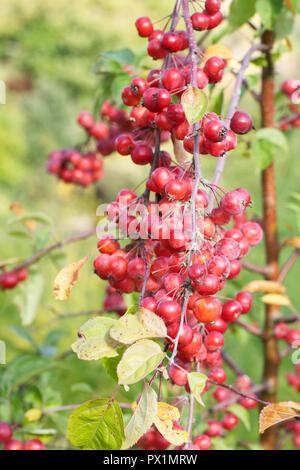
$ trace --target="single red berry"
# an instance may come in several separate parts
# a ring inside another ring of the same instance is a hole
[[[44,444],[38,439],[33,439],[26,441],[24,445],[24,450],[44,450],[45,448]]]
[[[205,8],[207,12],[211,15],[216,13],[220,10],[221,6],[221,0],[206,0],[205,4]]]
[[[222,427],[221,423],[213,419],[207,421],[208,429],[204,433],[210,437],[216,437],[221,435],[222,431]]]
[[[223,418],[221,422],[223,428],[229,431],[233,429],[238,425],[239,421],[239,420],[234,414],[230,413],[227,413]]]
[[[209,120],[209,121],[205,123],[203,132],[206,138],[214,142],[219,142],[223,140],[226,136],[227,132],[227,130],[222,121],[218,120]]]
[[[200,450],[208,450],[211,446],[211,441],[208,435],[203,434],[196,437],[193,442]]]
[[[140,17],[136,20],[135,25],[137,29],[138,33],[141,37],[148,37],[152,34],[153,30],[153,25],[149,17],[143,16],[144,17]]]
[[[192,14],[191,18],[193,26],[194,29],[198,31],[203,31],[207,29],[208,29],[209,23],[209,17],[207,13],[205,12],[196,12]]]
[[[4,449],[5,450],[24,450],[24,448],[23,444],[20,440],[14,439],[12,439],[5,444]]]
[[[215,351],[223,347],[224,343],[224,339],[222,334],[216,331],[211,331],[213,332],[208,333],[204,340],[204,344],[208,351]]]
[[[252,304],[252,296],[250,293],[246,292],[240,292],[236,295],[236,299],[240,304],[242,308],[242,313],[244,314],[249,312],[251,308]]]
[[[177,52],[182,49],[182,40],[180,36],[175,32],[169,31],[163,35],[161,42],[162,47],[166,49],[167,51],[172,53]]]
[[[193,308],[194,313],[198,321],[205,323],[212,322],[216,320],[221,314],[222,309],[222,305],[221,301],[217,298],[212,296],[213,297],[204,297],[199,299],[195,301]]]
[[[12,434],[13,434],[11,426],[6,422],[2,421],[0,423],[0,441],[1,443],[5,443],[11,440]]]
[[[237,134],[243,135],[249,132],[253,127],[253,122],[251,117],[247,112],[243,111],[236,111],[233,116],[230,122],[230,127],[233,132]]]
[[[242,307],[240,303],[238,301],[234,300],[229,300],[223,304],[222,313],[222,318],[227,322],[232,322],[238,319],[240,315],[242,312]]]

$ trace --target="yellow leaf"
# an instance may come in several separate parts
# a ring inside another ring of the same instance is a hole
[[[296,248],[300,248],[300,236],[295,236],[297,237],[293,237],[293,238],[286,241],[285,244],[289,246],[294,246]]]
[[[252,281],[243,288],[243,290],[252,293],[264,293],[285,294],[286,291],[285,287],[281,284],[277,282],[273,281],[259,280],[255,280],[253,281]]]
[[[261,299],[262,302],[266,304],[276,305],[283,306],[288,306],[290,305],[290,301],[288,297],[286,295],[276,294],[265,294]]]
[[[270,427],[281,422],[300,416],[300,404],[292,401],[284,401],[286,402],[281,402],[269,405],[263,408],[260,414],[259,419],[259,433],[263,434],[265,430]]]
[[[28,410],[25,414],[26,419],[30,422],[33,422],[39,420],[41,418],[42,414],[41,410],[32,408],[33,409]]]
[[[154,420],[154,423],[160,433],[172,444],[178,446],[188,442],[188,434],[185,430],[181,429],[174,429],[173,427],[174,421],[178,420],[180,416],[179,410],[175,407],[166,403],[158,402],[158,409],[157,414]]]
[[[81,268],[85,263],[89,257],[88,255],[80,260],[72,263],[64,267],[58,274],[55,279],[54,284],[54,289],[53,293],[55,299],[60,300],[67,300],[70,296],[71,290],[76,281],[77,281],[79,272]]]
[[[208,47],[205,51],[204,60],[206,61],[210,58],[216,56],[222,58],[222,59],[227,61],[231,59],[232,58],[232,54],[231,50],[227,47],[223,45],[219,44],[213,44]]]

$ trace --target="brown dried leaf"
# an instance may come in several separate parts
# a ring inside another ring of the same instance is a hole
[[[279,283],[274,281],[260,280],[254,280],[247,284],[243,289],[245,291],[252,293],[262,293],[281,294],[285,294],[286,290],[284,286],[283,285]]]
[[[76,281],[77,281],[79,272],[82,267],[90,256],[90,254],[80,260],[72,263],[64,267],[57,275],[54,282],[54,287],[53,294],[55,299],[60,300],[67,300],[70,296],[71,290]]]
[[[300,404],[292,401],[286,401],[268,405],[262,409],[259,418],[259,433],[262,434],[268,428],[274,425],[287,420],[300,416]]]
[[[276,294],[265,294],[261,299],[262,302],[266,304],[276,305],[283,306],[288,306],[290,305],[290,301],[288,297],[286,295]]]
[[[175,157],[176,160],[180,167],[181,167],[186,170],[190,167],[191,163],[191,155],[190,155],[185,151],[181,142],[176,139],[172,133],[172,135],[173,149]]]

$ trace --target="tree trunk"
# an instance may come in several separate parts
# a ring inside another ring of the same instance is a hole
[[[271,163],[262,173],[262,182],[263,204],[266,259],[269,273],[266,277],[271,280],[276,281],[278,277],[279,269],[279,251],[277,227],[277,201],[274,163]],[[264,369],[262,383],[269,382],[271,387],[262,394],[262,400],[270,402],[277,402],[279,356],[276,339],[273,333],[273,318],[279,314],[279,307],[274,305],[266,305],[266,311],[263,340],[264,352]],[[261,109],[262,127],[274,127],[274,73],[272,59],[270,50],[266,54],[268,65],[263,69],[262,82]],[[274,427],[270,427],[262,436],[261,441],[265,450],[275,449],[276,431]],[[262,43],[272,49],[274,41],[274,33],[271,31],[265,31],[262,38]]]

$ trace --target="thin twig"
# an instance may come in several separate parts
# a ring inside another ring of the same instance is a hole
[[[292,267],[298,258],[300,254],[300,249],[298,248],[296,248],[290,256],[282,268],[279,274],[278,278],[278,282],[282,283]]]
[[[92,229],[92,230],[82,233],[73,236],[57,242],[43,249],[19,265],[14,268],[13,271],[17,271],[23,268],[26,268],[36,262],[49,253],[54,250],[62,247],[68,244],[85,239],[86,239],[96,234],[96,229]]]
[[[231,119],[238,105],[240,99],[242,88],[243,80],[245,72],[249,65],[252,56],[256,51],[265,49],[265,46],[261,44],[255,44],[247,52],[242,60],[240,69],[236,76],[236,80],[230,104],[229,108],[225,122],[225,126],[229,129]],[[218,185],[220,179],[224,169],[228,153],[227,152],[224,156],[219,158],[214,175],[213,180],[211,184]],[[213,200],[213,196],[214,195],[210,194],[209,209],[212,209]]]

